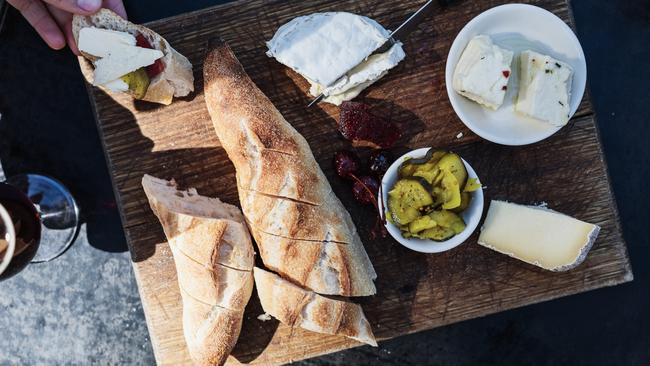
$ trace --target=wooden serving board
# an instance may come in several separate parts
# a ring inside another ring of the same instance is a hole
[[[197,92],[166,107],[136,102],[127,97],[112,97],[97,89],[89,88],[123,221],[156,358],[159,364],[174,365],[190,363],[182,332],[180,298],[173,259],[159,223],[150,210],[139,181],[145,172],[161,178],[175,178],[183,187],[196,187],[200,193],[238,204],[234,170],[215,135],[202,95],[202,63],[208,39],[219,36],[227,40],[252,78],[310,144],[317,159],[336,192],[351,213],[378,274],[376,296],[356,300],[362,305],[379,341],[504,310],[632,280],[632,275],[593,115],[588,96],[571,123],[546,141],[525,147],[504,147],[482,140],[466,128],[455,115],[446,96],[444,78],[446,55],[455,36],[470,19],[501,1],[459,1],[447,9],[441,9],[406,41],[407,60],[360,97],[375,107],[377,112],[399,123],[405,134],[394,154],[427,146],[453,149],[471,163],[486,186],[486,208],[490,199],[503,199],[526,204],[546,202],[556,210],[602,226],[601,234],[586,261],[574,271],[563,273],[548,272],[476,245],[477,232],[462,246],[442,254],[428,255],[408,251],[391,239],[371,240],[369,231],[374,222],[373,210],[353,202],[350,184],[335,177],[331,163],[334,151],[351,147],[336,131],[337,108],[328,104],[307,110],[307,83],[297,75],[265,55],[265,40],[270,39],[278,27],[294,17],[320,11],[348,11],[370,16],[386,26],[394,26],[419,7],[423,1],[263,1],[241,1],[150,23],[149,27],[159,32],[194,63]],[[327,336],[287,327],[274,321],[261,322],[256,317],[263,313],[255,292],[247,309],[240,339],[228,362],[232,363],[279,364],[353,347],[359,344],[341,337]],[[570,7],[565,0],[529,1],[557,14],[568,23],[572,22]],[[87,63],[81,62],[85,74],[89,72]]]

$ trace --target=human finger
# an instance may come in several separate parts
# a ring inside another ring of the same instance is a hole
[[[109,9],[113,11],[125,19],[127,19],[127,14],[122,0],[104,0],[104,4],[103,7]]]
[[[47,4],[46,6],[56,22],[63,33],[67,44],[70,49],[75,55],[80,55],[74,37],[72,30],[72,20],[73,14],[70,13]]]
[[[8,3],[15,7],[37,32],[48,45],[50,47],[57,50],[65,47],[66,42],[63,34],[55,21],[44,5],[40,0],[8,0]]]
[[[43,0],[44,2],[49,4],[57,8],[74,14],[78,14],[87,15],[92,14],[98,11],[102,6],[102,0]]]

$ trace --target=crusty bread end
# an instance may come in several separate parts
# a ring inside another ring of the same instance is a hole
[[[222,202],[218,199],[199,196],[195,190],[179,191],[175,183],[145,175],[142,184],[153,212],[161,222],[173,254],[183,305],[183,329],[190,355],[197,365],[222,365],[236,343],[240,331],[245,307],[252,293],[254,256],[252,242],[241,211],[236,207]]]
[[[257,291],[264,311],[289,326],[297,326],[315,332],[336,335],[341,335],[377,347],[376,339],[360,305],[349,302],[331,299],[301,288],[270,272],[254,267],[254,274]]]

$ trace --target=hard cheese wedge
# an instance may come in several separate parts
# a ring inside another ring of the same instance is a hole
[[[590,224],[546,208],[534,206],[526,206],[500,201],[492,200],[491,204],[479,238],[479,244],[499,252],[551,271],[565,271],[576,267],[585,259],[599,232],[600,228],[596,225]]]

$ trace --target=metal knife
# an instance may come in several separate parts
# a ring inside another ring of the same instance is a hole
[[[435,8],[434,4],[434,0],[429,0],[418,10],[392,32],[387,39],[381,46],[366,57],[361,63],[365,61],[369,57],[376,54],[387,52],[394,44],[398,42],[400,38],[404,38],[409,34],[425,19],[431,14]],[[321,101],[327,96],[323,93],[322,93],[312,101],[307,107],[311,107]],[[348,70],[339,78],[334,82],[326,87],[325,90],[332,85],[336,85],[340,81],[346,77],[349,71],[355,68],[358,64]],[[448,2],[448,0],[438,0],[441,6],[445,6]]]

